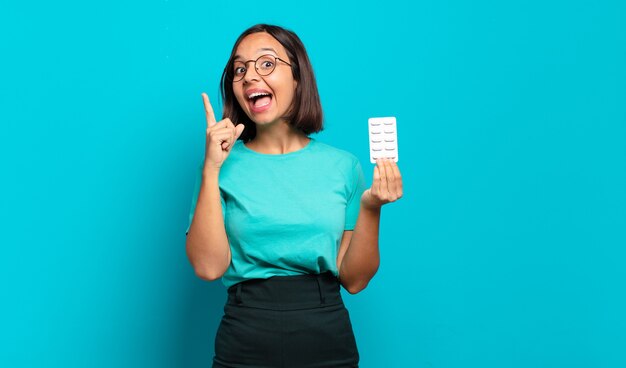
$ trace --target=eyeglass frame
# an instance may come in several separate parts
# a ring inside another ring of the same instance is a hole
[[[278,57],[271,54],[266,54],[259,56],[256,60],[252,59],[244,61],[237,60],[232,62],[233,67],[236,62],[241,62],[247,69],[247,64],[253,60],[256,73],[260,76],[267,76],[273,73],[278,65],[278,64],[275,60],[274,67],[270,73],[264,75],[260,73],[258,69],[256,64],[258,60],[264,57],[268,56],[272,57],[276,60],[279,60],[288,65],[292,66],[291,64],[284,60]],[[232,76],[230,77],[233,83],[243,80],[248,70],[248,68],[242,75],[240,79],[235,80],[234,70],[231,69]]]

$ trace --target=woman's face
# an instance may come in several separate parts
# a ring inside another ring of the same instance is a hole
[[[276,60],[274,70],[268,75],[263,76],[258,74],[252,61],[245,63],[245,74],[242,80],[233,83],[233,91],[239,104],[251,120],[258,124],[267,124],[277,122],[285,115],[292,103],[294,97],[297,84],[292,75],[291,67],[281,60]],[[284,47],[274,38],[270,34],[263,32],[249,34],[241,41],[236,50],[234,61],[245,62],[249,60],[256,60],[260,56],[268,54],[281,59],[290,64],[294,64],[288,57]],[[249,98],[255,92],[270,93],[269,96]],[[233,63],[237,66],[241,67],[242,63]]]

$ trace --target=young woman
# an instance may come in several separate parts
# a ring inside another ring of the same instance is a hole
[[[244,31],[236,41],[222,76],[223,119],[217,122],[207,95],[203,94],[207,122],[205,159],[199,169],[190,213],[186,248],[189,259],[199,277],[208,280],[221,278],[228,291],[224,312],[216,335],[213,367],[358,367],[359,355],[351,322],[340,293],[340,284],[352,295],[364,289],[379,267],[378,237],[381,206],[402,197],[402,183],[398,166],[391,160],[379,160],[374,168],[372,188],[365,189],[364,175],[358,159],[355,155],[323,143],[308,135],[323,130],[321,105],[312,68],[303,44],[295,33],[277,26],[258,24]]]

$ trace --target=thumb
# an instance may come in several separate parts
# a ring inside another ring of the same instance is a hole
[[[245,127],[246,126],[242,123],[243,124],[238,124],[235,128],[235,141],[239,138],[243,131]]]

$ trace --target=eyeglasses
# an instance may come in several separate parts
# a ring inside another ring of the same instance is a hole
[[[274,70],[278,60],[290,66],[292,65],[280,58],[268,54],[261,56],[255,60],[240,61],[236,61],[233,63],[232,74],[232,78],[233,82],[237,82],[243,79],[247,71],[246,68],[247,63],[254,62],[256,72],[261,76],[266,76],[272,73]]]

